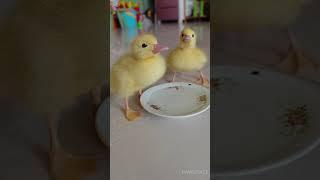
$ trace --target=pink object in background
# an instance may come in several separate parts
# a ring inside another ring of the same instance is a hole
[[[179,16],[179,4],[178,0],[155,0],[155,4],[157,19],[161,21],[162,20],[178,20]]]

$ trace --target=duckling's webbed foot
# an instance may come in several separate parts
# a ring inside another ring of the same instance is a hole
[[[205,87],[209,86],[209,80],[205,77],[201,71],[199,72],[200,74],[200,78],[195,82],[203,86],[207,86]]]
[[[200,77],[197,81],[196,80],[197,84],[203,85],[201,86],[207,86],[205,87],[209,86],[209,80],[207,78],[203,77],[201,79]]]
[[[279,55],[281,59],[280,58],[280,62],[275,65],[276,68],[281,71],[290,74],[304,74],[313,72],[317,71],[318,67],[318,64],[315,63],[312,59],[313,58],[308,57],[303,50],[299,49],[294,49],[291,45],[287,52],[286,51],[285,55]]]
[[[128,121],[134,121],[141,117],[141,112],[133,110],[129,107],[128,100],[129,99],[125,98],[125,105],[124,110],[125,116]]]
[[[317,71],[319,65],[315,63],[312,59],[312,58],[308,57],[305,53],[301,48],[299,48],[298,44],[293,34],[289,32],[288,34],[289,34],[290,45],[286,53],[279,54],[279,55],[281,59],[280,63],[276,64],[276,68],[283,72],[287,73],[292,74],[306,75],[311,74]]]
[[[134,121],[141,117],[141,112],[132,110],[133,109],[126,109],[125,111],[125,115],[128,121]]]

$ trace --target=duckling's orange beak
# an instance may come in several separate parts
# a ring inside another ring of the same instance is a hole
[[[162,51],[170,49],[168,47],[160,44],[155,44],[154,46],[153,53],[156,54]]]
[[[183,41],[185,42],[189,42],[191,40],[191,36],[185,35],[183,37]]]

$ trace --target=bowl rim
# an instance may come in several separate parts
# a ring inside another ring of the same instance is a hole
[[[145,90],[140,97],[140,102],[144,110],[151,114],[161,117],[163,117],[173,119],[180,119],[192,117],[200,114],[206,111],[210,108],[210,100],[208,102],[205,107],[198,111],[197,112],[185,115],[166,115],[152,111],[148,108],[147,107],[146,102],[143,98],[147,95],[145,93],[152,90],[157,89],[161,87],[164,88],[174,86],[184,86],[188,87],[190,85],[195,86],[204,90],[210,98],[211,94],[210,93],[210,87],[209,89],[200,85],[194,83],[188,82],[171,82],[169,83],[164,83],[158,84]]]

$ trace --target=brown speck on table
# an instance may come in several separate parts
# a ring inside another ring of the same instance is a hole
[[[207,101],[207,96],[205,95],[200,96],[198,97],[198,101],[201,103],[206,103]]]
[[[156,105],[151,105],[149,106],[156,110],[160,110],[160,107]]]

